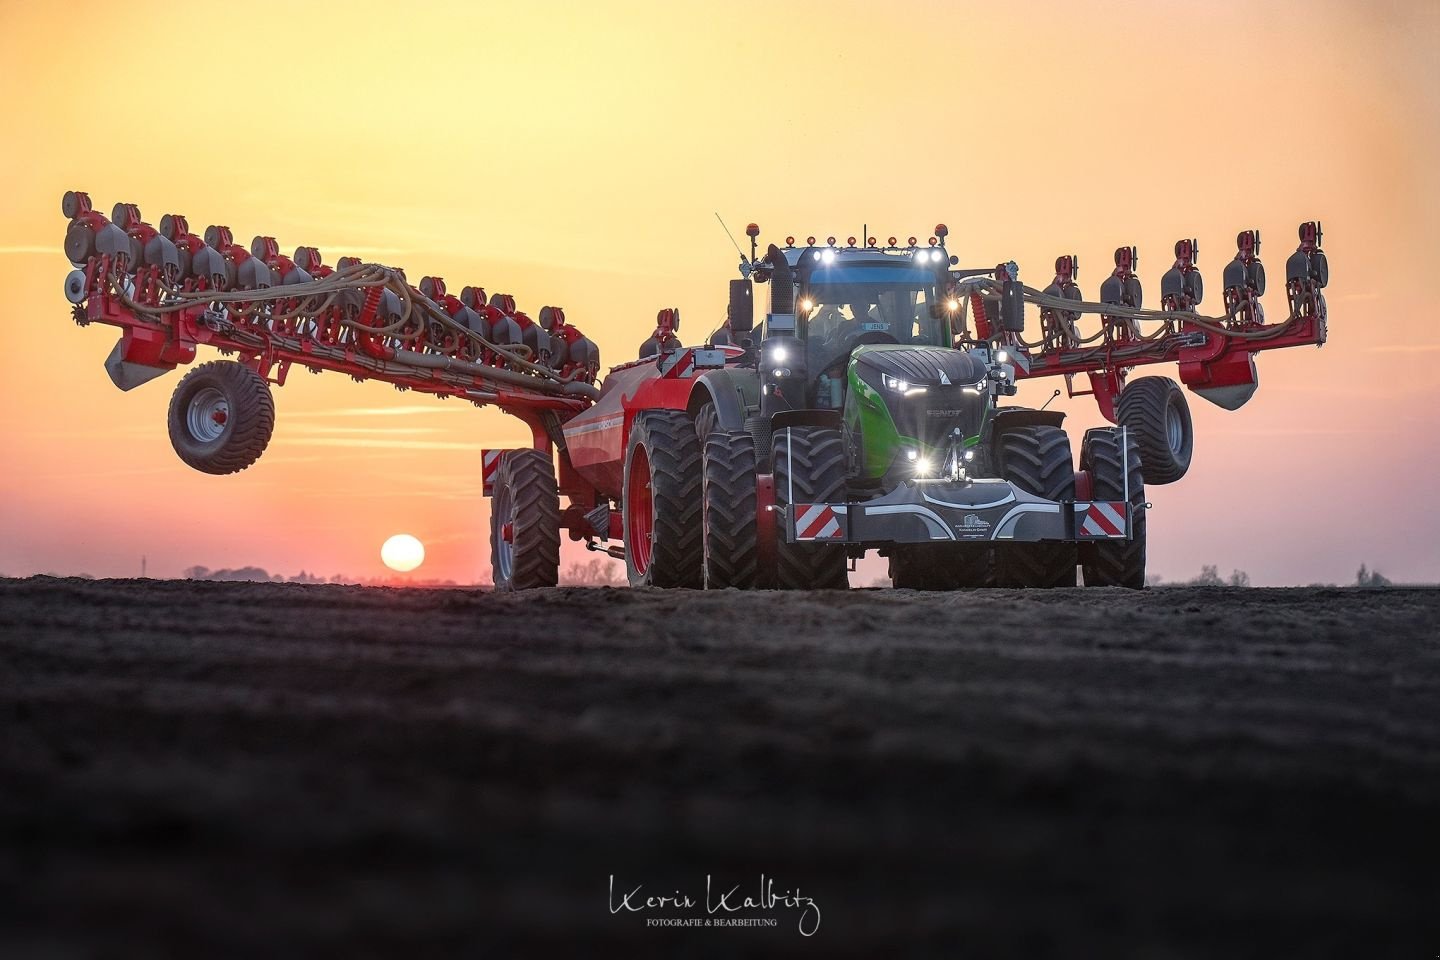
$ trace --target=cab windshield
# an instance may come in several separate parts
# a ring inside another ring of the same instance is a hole
[[[881,342],[916,345],[948,346],[948,323],[941,305],[934,271],[898,264],[838,264],[816,268],[799,298],[801,316],[808,326],[807,337],[812,343]]]

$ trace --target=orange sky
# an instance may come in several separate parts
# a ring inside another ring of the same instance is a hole
[[[599,343],[606,363],[629,359],[661,306],[680,306],[692,339],[718,321],[735,258],[711,211],[738,229],[755,219],[771,240],[790,234],[925,234],[942,219],[963,262],[1019,261],[1024,279],[1042,286],[1056,254],[1079,254],[1082,289],[1093,296],[1115,245],[1135,243],[1152,301],[1175,238],[1198,236],[1212,299],[1237,230],[1261,227],[1272,278],[1282,274],[1299,220],[1322,218],[1332,268],[1330,345],[1262,355],[1260,391],[1246,408],[1229,414],[1193,396],[1197,461],[1185,481],[1151,490],[1150,571],[1188,577],[1206,563],[1248,570],[1255,583],[1349,582],[1362,560],[1396,579],[1440,581],[1440,520],[1433,477],[1440,464],[1440,344],[1429,228],[1440,223],[1440,7],[1432,2],[1366,4],[1205,2],[1017,4],[997,20],[972,3],[803,3],[746,8],[695,4],[352,4],[254,10],[205,4],[0,4],[0,283],[5,351],[0,396],[0,573],[137,574],[142,553],[153,576],[173,576],[192,564],[380,576],[379,544],[398,530],[421,537],[430,554],[416,575],[468,582],[488,574],[486,506],[479,493],[479,448],[523,443],[527,431],[505,416],[332,376],[299,375],[277,393],[278,429],[267,456],[239,477],[213,478],[186,469],[170,450],[164,421],[173,375],[122,395],[100,366],[119,331],[72,325],[63,293],[61,192],[87,189],[104,212],[123,199],[152,219],[184,212],[194,228],[225,222],[243,243],[256,233],[404,267],[512,293],[524,309],[554,302]],[[1065,402],[1075,435],[1099,420],[1090,399]],[[1037,380],[1019,399],[1042,403],[1052,386]]]

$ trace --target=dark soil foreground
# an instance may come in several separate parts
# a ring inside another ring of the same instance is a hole
[[[0,581],[0,956],[540,956],[773,955],[1435,957],[1440,947],[1440,591],[1166,589],[1143,592],[751,594],[562,589],[524,596],[317,586],[33,579]],[[632,907],[648,896],[690,896],[694,906],[624,910],[621,897],[639,885]],[[727,905],[760,899],[767,882],[775,902],[731,913],[712,902],[738,884]],[[704,927],[720,917],[776,922],[774,926]],[[702,927],[655,928],[646,921],[695,919]]]

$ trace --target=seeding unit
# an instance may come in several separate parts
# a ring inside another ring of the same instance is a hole
[[[123,391],[192,361],[203,344],[237,359],[202,363],[179,382],[170,401],[168,430],[177,453],[192,468],[219,475],[245,469],[262,455],[275,423],[269,385],[283,385],[295,365],[499,407],[530,426],[530,448],[483,452],[481,468],[491,507],[492,567],[497,588],[520,589],[556,584],[561,534],[625,561],[632,585],[828,588],[845,586],[847,563],[874,548],[887,557],[897,587],[1074,586],[1078,564],[1088,585],[1144,585],[1146,485],[1178,481],[1191,463],[1192,425],[1181,385],[1166,377],[1126,378],[1135,367],[1174,362],[1184,387],[1230,410],[1245,404],[1258,385],[1254,356],[1260,350],[1325,342],[1327,269],[1319,223],[1305,223],[1286,267],[1287,316],[1267,323],[1259,299],[1267,289],[1258,231],[1243,231],[1223,272],[1223,314],[1203,317],[1197,242],[1182,239],[1161,282],[1161,310],[1144,309],[1135,247],[1122,247],[1095,303],[1082,299],[1074,256],[1057,259],[1054,281],[1041,291],[1021,284],[1015,263],[961,269],[940,224],[928,241],[787,239],[760,255],[754,223],[723,322],[700,347],[681,344],[679,311],[662,310],[637,359],[614,367],[598,386],[599,350],[554,306],[530,319],[509,296],[466,285],[456,297],[437,276],[410,285],[400,270],[345,257],[328,267],[313,247],[282,256],[274,239],[260,235],[244,248],[223,225],[195,235],[182,215],[147,224],[133,204],[118,204],[107,220],[82,192],[64,197],[67,255],[75,266],[64,286],[78,322],[118,325],[123,332],[105,367]],[[1061,375],[1071,396],[1093,395],[1111,426],[1085,432],[1076,469],[1060,412],[1003,405],[1019,379]],[[771,290],[763,327],[755,329],[753,299],[757,282]],[[1026,304],[1038,307],[1041,337],[1025,340]],[[1085,336],[1078,320],[1098,313],[1101,329]]]

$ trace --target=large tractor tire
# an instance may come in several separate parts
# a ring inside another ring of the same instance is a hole
[[[751,589],[757,585],[758,561],[756,468],[753,438],[747,431],[712,430],[705,442],[702,457],[702,566],[703,584],[706,589]]]
[[[1145,477],[1151,484],[1166,484],[1179,481],[1189,469],[1193,452],[1193,426],[1187,400],[1181,387],[1174,381],[1165,377],[1146,377],[1130,382],[1121,392],[1115,406],[1119,425],[1125,427],[1137,442]]]
[[[624,484],[624,521],[627,574],[631,586],[680,587],[702,587],[701,453],[693,422],[683,411],[651,410],[640,413],[634,420],[625,461]]]
[[[198,471],[216,475],[231,474],[245,469],[257,461],[266,448],[273,432],[275,414],[273,401],[268,383],[250,367],[234,361],[211,361],[196,367],[179,382],[172,396],[168,412],[168,430],[172,445],[182,461]]]
[[[1089,472],[1092,500],[1117,502],[1125,500],[1127,472],[1129,499],[1133,517],[1132,539],[1127,541],[1098,541],[1082,545],[1080,551],[1082,576],[1086,586],[1113,586],[1140,589],[1145,586],[1146,552],[1146,511],[1142,460],[1137,440],[1133,432],[1128,435],[1128,451],[1122,451],[1120,428],[1100,428],[1087,431],[1081,446],[1080,469]]]
[[[557,586],[560,549],[560,510],[554,467],[549,454],[532,448],[506,451],[495,476],[491,516],[491,557],[494,586],[497,591],[514,591]]]
[[[1074,499],[1074,469],[1068,435],[1056,426],[1034,425],[1007,430],[998,437],[995,450],[1000,476],[1025,492],[1048,500],[1061,501]],[[1003,587],[1040,588],[1076,586],[1077,551],[1074,543],[997,543],[994,548],[996,585]]]
[[[840,430],[815,427],[789,427],[775,433],[772,442],[772,461],[776,505],[787,509],[793,504],[838,502],[844,499],[847,474],[845,450]],[[848,589],[847,555],[844,545],[813,542],[789,542],[782,531],[776,531],[776,586],[782,589]]]
[[[937,591],[993,586],[992,550],[988,544],[974,543],[941,543],[937,544],[900,544],[893,547],[890,562],[890,574],[894,588]]]

